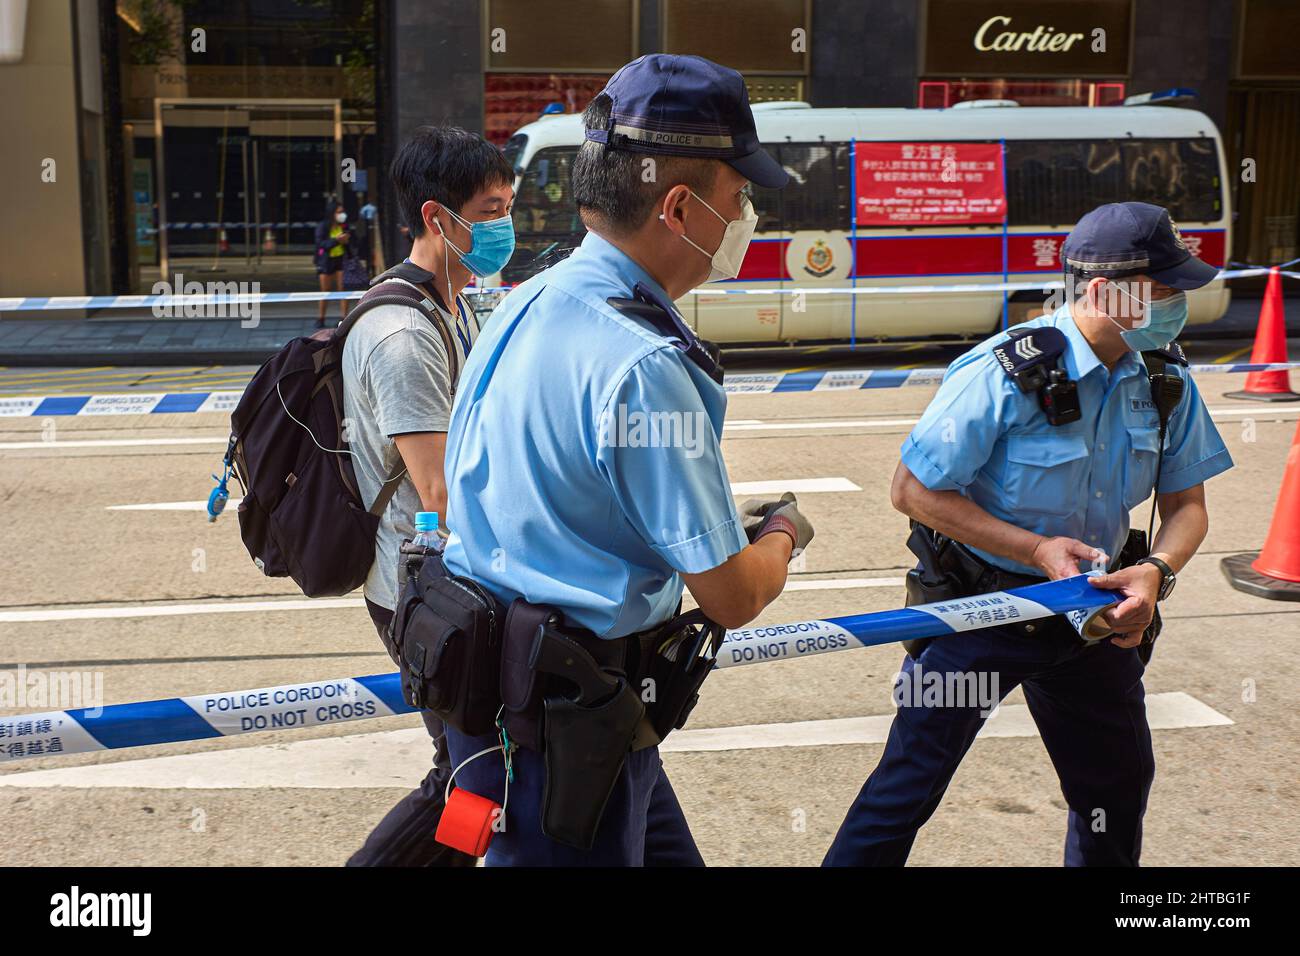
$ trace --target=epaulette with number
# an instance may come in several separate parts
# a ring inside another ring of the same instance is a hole
[[[1056,327],[1045,326],[1026,329],[1016,329],[1009,332],[1007,341],[992,349],[992,353],[1005,372],[1023,393],[1036,392],[1040,406],[1047,415],[1050,425],[1062,425],[1079,420],[1081,413],[1076,384],[1060,366],[1060,360],[1069,345],[1065,335]]]

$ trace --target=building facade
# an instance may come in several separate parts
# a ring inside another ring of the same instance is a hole
[[[257,280],[266,292],[314,288],[313,231],[335,199],[372,230],[377,259],[392,262],[405,248],[383,171],[403,137],[421,124],[448,122],[479,130],[499,144],[546,108],[579,112],[619,65],[648,51],[701,54],[744,72],[754,100],[806,100],[815,106],[948,107],[970,99],[1012,100],[1025,105],[1108,105],[1145,92],[1187,88],[1224,134],[1236,221],[1232,259],[1269,264],[1296,257],[1300,187],[1300,69],[1291,40],[1300,33],[1300,5],[1290,0],[1186,0],[1173,9],[1162,0],[740,0],[0,0],[0,123],[0,193],[7,229],[0,231],[0,296],[148,292],[160,278],[197,277]]]

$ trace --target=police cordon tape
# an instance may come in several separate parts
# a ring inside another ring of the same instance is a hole
[[[19,311],[93,310],[127,308],[147,308],[184,315],[185,309],[209,306],[297,303],[360,299],[365,290],[323,292],[314,290],[298,292],[223,292],[204,294],[141,294],[98,296],[56,296],[0,297],[0,312]],[[742,288],[722,287],[692,289],[686,294],[700,296],[733,295],[896,295],[985,293],[990,292],[1047,291],[1063,288],[1063,281],[1053,280],[976,283],[838,287]],[[1215,281],[1267,275],[1270,271],[1267,267],[1221,271]],[[508,293],[513,286],[465,288],[466,296]],[[209,280],[207,284],[223,288],[250,284],[246,282]],[[1300,279],[1300,272],[1282,270],[1280,275]],[[195,281],[192,285],[200,289],[206,284]]]
[[[148,393],[116,393],[96,395],[41,395],[0,397],[0,418],[13,417],[136,414],[228,413],[234,410],[243,391],[223,390],[208,392]],[[890,388],[939,384],[946,368],[823,370],[726,375],[723,388],[727,393],[762,394]],[[1299,362],[1267,363],[1195,364],[1188,367],[1194,373],[1246,373],[1300,369]]]
[[[391,673],[79,709],[0,717],[0,764],[22,759],[206,739],[254,732],[326,725],[414,712],[402,697],[398,674]],[[1061,580],[912,607],[827,619],[728,631],[714,665],[719,668],[799,658],[914,639],[941,636],[1065,614],[1079,631],[1119,598],[1118,594],[1087,584],[1087,574]]]

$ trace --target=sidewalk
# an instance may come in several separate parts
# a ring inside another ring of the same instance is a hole
[[[119,366],[208,364],[215,365],[259,365],[288,340],[315,330],[314,306],[311,314],[300,317],[262,318],[255,328],[243,328],[239,319],[17,319],[0,321],[0,365],[36,367]],[[333,309],[329,321],[337,321],[338,313]]]
[[[38,367],[121,366],[206,364],[215,365],[259,365],[291,338],[312,332],[319,307],[311,302],[266,305],[257,326],[244,329],[239,318],[181,319],[155,319],[144,310],[104,310],[92,318],[21,318],[10,312],[0,318],[0,366]],[[1186,339],[1253,339],[1260,306],[1260,299],[1234,299],[1225,317],[1210,325],[1196,327]],[[1300,336],[1300,303],[1293,298],[1287,302],[1289,336]],[[339,314],[337,303],[330,304],[326,322],[338,322]],[[141,317],[123,316],[123,311],[134,313]]]

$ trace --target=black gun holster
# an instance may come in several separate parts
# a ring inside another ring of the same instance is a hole
[[[945,601],[968,596],[1042,583],[1047,578],[1019,575],[989,565],[972,554],[957,542],[913,519],[907,546],[918,559],[918,566],[907,573],[905,583],[906,595],[905,606]],[[905,650],[915,661],[934,638],[920,638],[902,642]]]

